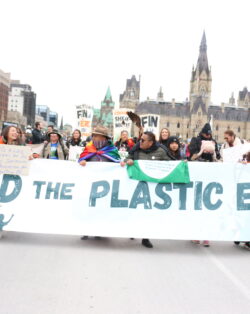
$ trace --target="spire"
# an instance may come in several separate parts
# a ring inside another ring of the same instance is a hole
[[[209,74],[209,69],[207,55],[207,47],[205,31],[204,30],[200,46],[200,50],[198,59],[197,64],[196,70],[198,69],[200,73],[204,70]]]
[[[112,102],[111,90],[110,92],[110,87],[108,87],[105,97],[104,101],[107,100],[111,100]]]
[[[164,96],[162,91],[162,87],[160,87],[160,89],[157,95],[157,101],[163,101],[164,100]]]
[[[63,130],[63,115],[61,119],[60,130]]]

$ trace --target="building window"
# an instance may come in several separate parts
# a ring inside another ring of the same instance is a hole
[[[186,139],[188,139],[188,132],[186,135]]]
[[[219,126],[217,124],[216,126],[216,131],[220,130],[219,129]]]
[[[168,121],[166,125],[168,128],[170,124]]]
[[[178,121],[177,126],[177,128],[180,128],[180,123]]]
[[[238,132],[239,134],[241,130],[239,126],[238,128]]]
[[[228,126],[227,129],[230,130],[230,126]]]
[[[187,128],[189,128],[189,122],[187,125]]]

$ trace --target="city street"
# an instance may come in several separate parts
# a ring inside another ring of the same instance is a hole
[[[210,248],[205,248],[187,241],[153,240],[154,249],[142,248],[140,238],[135,240],[115,238],[91,239],[82,242],[78,236],[47,235],[9,232],[5,232],[4,237],[0,242],[0,257],[1,263],[0,272],[1,282],[0,291],[1,299],[0,314],[75,314],[79,313],[108,314],[135,314],[176,313],[180,314],[227,313],[250,313],[250,274],[249,269],[250,251],[237,247],[232,242],[213,242]]]

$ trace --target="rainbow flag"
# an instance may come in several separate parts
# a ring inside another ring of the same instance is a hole
[[[97,150],[93,143],[91,142],[89,142],[86,146],[80,157],[78,161],[79,162],[83,160],[87,160],[96,155],[101,155],[114,162],[120,162],[120,157],[117,148],[112,144],[106,146],[100,150]]]

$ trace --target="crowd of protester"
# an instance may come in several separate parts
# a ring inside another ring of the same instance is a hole
[[[198,136],[192,138],[190,143],[181,142],[179,136],[171,135],[169,129],[163,128],[160,132],[158,142],[156,139],[156,135],[151,132],[146,131],[138,138],[130,138],[128,133],[125,129],[121,132],[120,137],[114,144],[107,128],[102,126],[97,126],[89,137],[84,142],[81,137],[81,133],[79,129],[74,130],[71,137],[66,140],[62,138],[60,132],[53,127],[53,125],[48,126],[46,134],[42,133],[40,122],[36,122],[35,126],[32,132],[23,132],[20,128],[13,126],[9,126],[3,129],[0,139],[0,144],[15,145],[40,144],[44,145],[40,156],[35,154],[29,158],[37,158],[37,157],[56,160],[67,160],[71,146],[78,146],[82,148],[82,152],[78,161],[81,166],[85,166],[89,162],[113,162],[120,163],[121,166],[129,165],[133,165],[134,160],[180,160],[204,162],[218,162],[223,161],[223,151],[228,148],[237,146],[245,143],[246,141],[238,138],[232,130],[226,130],[224,133],[224,142],[219,150],[219,146],[213,137],[210,124],[206,123],[201,130]],[[153,248],[153,245],[149,239],[142,239],[142,245],[148,248]],[[250,163],[250,151],[241,158],[243,163]],[[206,247],[210,246],[209,240],[203,240],[202,244]],[[250,249],[250,242],[244,242],[243,245]],[[192,240],[193,243],[200,244],[201,240]],[[85,241],[89,237],[85,235],[81,238]],[[235,242],[238,246],[241,242]]]

